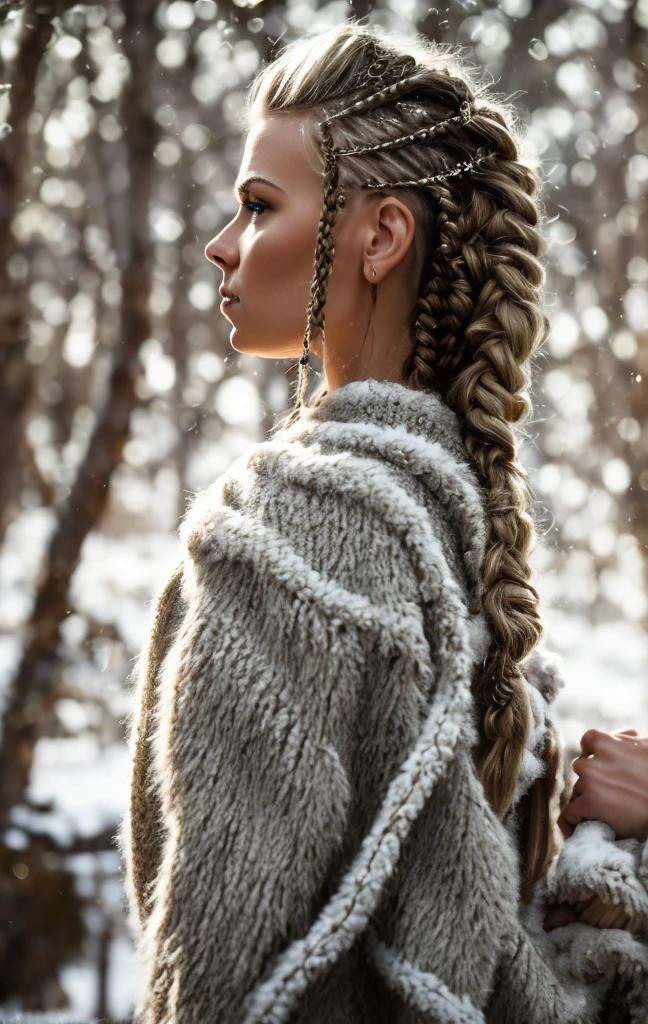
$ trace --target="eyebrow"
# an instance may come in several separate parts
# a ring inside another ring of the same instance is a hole
[[[274,188],[283,194],[287,194],[282,189],[271,181],[261,176],[256,175],[247,178],[243,182],[234,185],[234,194],[236,197],[240,197],[246,194],[249,186],[254,182],[258,182]]]

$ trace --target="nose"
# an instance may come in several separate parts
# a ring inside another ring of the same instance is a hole
[[[209,242],[205,248],[205,256],[211,262],[215,263],[225,273],[226,269],[235,267],[238,263],[238,249],[229,240],[227,236],[227,228],[225,228]]]

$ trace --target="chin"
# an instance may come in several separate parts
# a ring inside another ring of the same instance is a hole
[[[232,328],[230,335],[230,343],[233,349],[242,354],[257,356],[261,358],[286,359],[299,359],[302,351],[302,340],[299,344],[273,339],[260,339],[258,335],[253,338],[245,338],[237,328]]]

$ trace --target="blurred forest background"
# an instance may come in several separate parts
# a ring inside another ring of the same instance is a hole
[[[0,1016],[27,1010],[67,1010],[67,1016],[128,1016],[138,981],[114,837],[127,797],[128,761],[124,737],[132,662],[145,638],[154,593],[176,561],[176,529],[189,495],[211,481],[287,409],[298,365],[238,355],[229,345],[229,326],[218,310],[220,275],[204,256],[205,245],[236,212],[232,189],[242,150],[239,116],[246,87],[260,64],[303,31],[353,18],[458,44],[518,106],[528,146],[541,156],[546,176],[547,308],[553,328],[536,370],[534,414],[524,446],[542,525],[533,557],[545,606],[546,645],[564,656],[568,686],[559,699],[560,722],[572,757],[585,727],[648,729],[648,251],[648,0],[458,0],[432,8],[419,0],[171,0],[131,0],[73,5],[65,0],[0,1],[0,928]]]

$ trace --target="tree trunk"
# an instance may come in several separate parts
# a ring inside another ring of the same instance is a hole
[[[11,76],[11,112],[8,122],[12,131],[0,142],[0,467],[0,545],[9,523],[16,513],[16,503],[20,493],[21,466],[24,420],[32,398],[34,381],[32,368],[25,358],[28,336],[27,314],[28,310],[27,284],[13,281],[8,272],[8,262],[17,250],[17,244],[11,228],[26,190],[29,150],[28,120],[35,103],[38,69],[53,32],[52,20],[63,5],[57,0],[28,0],[24,15],[24,24]]]
[[[127,138],[130,188],[124,200],[130,204],[126,221],[130,228],[127,251],[121,253],[122,269],[121,343],[117,346],[104,409],[97,423],[71,493],[59,515],[57,526],[50,542],[46,574],[39,589],[27,627],[26,646],[4,713],[2,747],[0,754],[0,821],[6,816],[12,806],[24,800],[33,759],[34,748],[50,710],[55,687],[55,670],[60,625],[68,611],[68,590],[86,536],[98,524],[107,503],[109,483],[113,472],[120,461],[129,430],[130,414],[138,402],[135,384],[141,369],[137,352],[150,333],[149,302],[152,272],[152,248],[149,235],[148,215],[152,180],[155,173],[154,150],[159,132],[154,120],[155,48],[160,36],[154,20],[157,0],[134,0],[126,6],[127,20],[123,30],[124,49],[131,66],[131,79],[124,92],[122,116]]]

